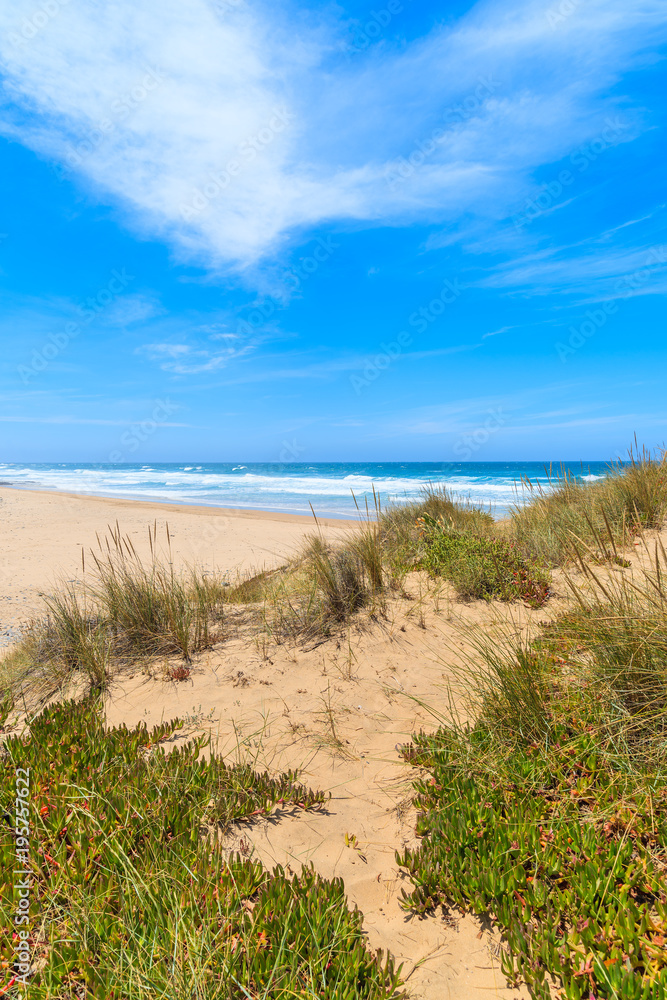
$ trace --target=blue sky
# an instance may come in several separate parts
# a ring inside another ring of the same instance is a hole
[[[0,461],[235,461],[400,460],[605,459],[624,452],[634,433],[651,448],[665,443],[665,297],[667,286],[664,99],[667,10],[662,0],[559,0],[498,2],[256,3],[251,0],[131,0],[5,0],[1,10],[3,204],[0,231],[1,360]]]

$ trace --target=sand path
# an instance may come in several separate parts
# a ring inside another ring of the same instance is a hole
[[[386,621],[363,632],[352,630],[313,649],[253,647],[236,639],[203,656],[188,681],[176,682],[140,674],[118,678],[108,695],[108,721],[132,724],[144,718],[148,725],[177,715],[212,735],[213,744],[226,759],[250,760],[259,768],[282,769],[300,767],[304,783],[331,792],[332,799],[323,813],[284,812],[264,821],[236,826],[224,840],[229,848],[255,854],[268,866],[279,863],[299,872],[302,864],[312,864],[323,877],[342,876],[350,903],[361,908],[370,946],[390,951],[402,965],[409,997],[420,1000],[528,997],[527,991],[507,989],[498,961],[499,937],[472,917],[434,915],[421,919],[400,908],[401,889],[410,890],[395,861],[395,851],[418,843],[414,833],[416,814],[411,805],[411,782],[416,772],[403,763],[396,746],[409,741],[412,732],[438,724],[432,710],[445,709],[452,674],[447,665],[463,647],[456,620],[494,622],[488,604],[449,605],[444,597],[437,612],[431,605],[421,615],[417,602],[395,602]],[[505,617],[506,609],[499,609],[495,620]]]

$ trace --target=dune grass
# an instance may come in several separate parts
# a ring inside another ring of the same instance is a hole
[[[262,636],[274,642],[319,643],[339,631],[362,610],[370,620],[385,612],[385,575],[378,523],[370,520],[356,530],[344,544],[329,545],[319,531],[308,537],[300,554],[281,568],[243,577],[230,585],[220,574],[204,572],[194,567],[177,572],[174,568],[167,525],[165,549],[159,548],[156,525],[149,529],[150,558],[141,559],[131,539],[116,524],[98,542],[97,550],[82,556],[83,580],[65,583],[45,600],[45,614],[30,622],[19,645],[3,658],[0,671],[3,689],[15,691],[27,682],[47,695],[74,675],[86,678],[92,690],[102,690],[122,665],[180,657],[189,665],[193,657],[232,635],[252,639]]]
[[[334,545],[327,542],[319,529],[307,537],[299,554],[279,570],[256,574],[225,590],[224,599],[229,610],[233,607],[239,622],[243,620],[249,633],[261,632],[274,642],[318,643],[338,633],[354,618],[361,624],[359,613],[363,611],[370,620],[384,613],[386,583],[377,523],[370,521],[353,531],[344,542]],[[228,610],[228,622],[233,613]]]
[[[550,568],[576,561],[576,551],[582,551],[586,562],[624,565],[623,546],[643,530],[662,524],[667,510],[667,465],[664,455],[658,458],[633,451],[628,465],[611,467],[607,476],[594,482],[564,476],[553,480],[550,490],[534,490],[530,502],[513,510],[509,521],[496,523],[488,511],[451,495],[443,486],[426,487],[418,501],[381,507],[378,497],[360,513],[360,523],[345,540],[331,546],[319,529],[307,540],[302,552],[279,569],[257,573],[229,585],[220,576],[193,569],[174,571],[168,525],[165,548],[159,546],[156,525],[149,529],[150,558],[144,562],[116,523],[83,560],[83,584],[65,584],[46,600],[45,615],[30,625],[21,644],[2,663],[2,675],[21,681],[39,675],[59,682],[76,672],[88,678],[92,688],[101,689],[122,663],[178,656],[186,661],[228,636],[265,637],[263,641],[318,643],[336,634],[353,620],[371,622],[385,614],[389,593],[402,594],[406,575],[419,570],[449,582],[462,600],[520,600],[529,607],[541,607],[550,595]]]
[[[84,571],[82,584],[66,583],[45,599],[45,614],[30,623],[19,646],[4,659],[4,671],[19,683],[38,675],[57,684],[63,682],[76,672],[87,679],[93,689],[101,691],[118,665],[147,658],[181,656],[186,662],[219,639],[222,633],[224,587],[218,578],[205,575],[194,568],[178,575],[173,569],[168,525],[166,530],[167,550],[163,553],[158,550],[156,525],[148,529],[151,557],[147,564],[140,559],[131,540],[115,525],[98,543],[98,549],[89,554],[87,573],[84,553],[81,557]]]
[[[232,823],[270,814],[276,808],[317,809],[325,806],[326,796],[303,787],[292,772],[273,778],[242,765],[228,767],[214,753],[204,759],[205,739],[193,739],[167,751],[165,745],[178,736],[178,720],[153,729],[106,728],[97,698],[51,706],[31,721],[28,734],[7,737],[0,763],[0,783],[6,815],[0,830],[0,991],[11,997],[24,987],[10,984],[22,971],[12,935],[19,902],[16,869],[26,867],[30,880],[29,996],[46,1000],[89,997],[104,1000],[183,1000],[241,1000],[289,996],[381,1000],[397,995],[398,975],[391,961],[366,949],[360,911],[348,909],[341,880],[322,880],[311,868],[292,876],[279,867],[270,872],[247,856],[226,856],[215,834]],[[17,767],[30,773],[30,796],[15,803]],[[17,859],[13,826],[29,830],[30,848]]]
[[[573,476],[565,471],[553,477],[547,490],[527,480],[524,485],[528,492],[529,502],[515,505],[511,513],[510,535],[524,556],[547,566],[558,566],[571,562],[574,557],[574,545],[583,543],[593,548],[594,557],[606,562],[618,560],[618,549],[630,543],[635,536],[645,530],[659,528],[667,515],[667,455],[662,451],[656,458],[644,449],[632,448],[629,453],[629,462],[610,466],[606,476],[595,481]]]
[[[664,456],[656,460],[643,451],[623,467],[610,468],[608,477],[594,482],[562,477],[547,491],[536,491],[530,503],[516,508],[508,522],[496,523],[488,511],[452,496],[443,486],[426,487],[418,501],[381,507],[378,498],[360,514],[360,523],[342,543],[328,544],[319,530],[308,539],[301,553],[282,567],[243,578],[230,586],[217,574],[206,574],[195,567],[179,572],[174,571],[168,525],[165,547],[159,547],[156,525],[149,529],[150,558],[143,562],[130,539],[115,524],[83,560],[83,584],[66,584],[46,600],[46,615],[32,623],[20,645],[3,663],[2,674],[22,680],[38,675],[60,682],[76,672],[88,678],[92,688],[101,689],[121,664],[138,660],[180,656],[186,661],[230,635],[265,636],[265,641],[315,643],[328,639],[354,620],[373,621],[385,614],[389,593],[402,594],[406,575],[419,569],[450,583],[462,600],[520,600],[529,607],[542,607],[550,594],[550,567],[574,561],[577,545],[589,562],[624,564],[622,548],[638,531],[661,524],[667,509],[667,467]]]
[[[403,753],[408,761],[428,770],[429,777],[416,780],[421,847],[396,856],[415,886],[403,904],[421,913],[440,906],[456,906],[493,917],[505,935],[508,946],[501,959],[509,981],[526,980],[533,996],[547,1000],[553,982],[569,1000],[646,1000],[667,995],[667,601],[665,551],[657,545],[652,567],[633,576],[601,572],[578,557],[586,575],[585,586],[573,587],[573,605],[530,642],[478,633],[474,660],[465,674],[474,724],[464,726],[453,716],[434,734],[419,734]]]

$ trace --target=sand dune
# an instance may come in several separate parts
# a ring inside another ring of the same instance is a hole
[[[425,582],[415,574],[407,585],[408,594],[389,602],[386,620],[374,624],[366,621],[314,647],[304,648],[233,639],[198,657],[187,681],[168,680],[168,660],[116,676],[107,696],[108,721],[150,724],[177,716],[186,719],[187,731],[206,730],[225,757],[241,756],[273,769],[301,767],[305,783],[332,792],[328,809],[320,814],[294,813],[234,829],[228,836],[229,847],[257,854],[266,865],[278,862],[295,870],[311,862],[323,876],[343,876],[350,902],[363,910],[370,946],[389,949],[404,966],[409,997],[421,1000],[528,996],[507,988],[498,963],[499,936],[475,919],[455,913],[418,919],[399,907],[402,880],[393,852],[413,842],[415,815],[410,798],[412,771],[403,763],[396,749],[417,729],[435,727],[453,681],[452,666],[466,649],[461,627],[474,622],[493,629],[513,615],[520,626],[544,617],[544,612],[481,602],[462,605],[447,587],[426,597]],[[66,495],[1,490],[4,546],[0,594],[0,627],[9,641],[24,618],[39,610],[40,597],[58,578],[73,579],[81,575],[80,550],[95,544],[96,534],[117,519],[139,547],[147,546],[147,524],[169,522],[175,562],[194,562],[229,572],[278,565],[297,550],[313,522],[299,517],[185,508]],[[349,524],[332,523],[323,527],[333,537],[350,530]]]

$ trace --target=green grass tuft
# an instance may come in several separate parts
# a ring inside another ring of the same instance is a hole
[[[415,568],[424,554],[423,540],[419,522],[425,516],[448,523],[455,530],[480,535],[493,534],[494,520],[491,514],[469,502],[454,497],[444,486],[430,485],[422,489],[419,501],[394,503],[378,512],[379,535],[385,563],[399,580],[408,571]]]
[[[595,481],[587,481],[564,473],[553,478],[547,491],[527,481],[530,499],[528,503],[515,506],[512,511],[510,531],[513,539],[525,556],[546,565],[555,566],[571,562],[574,557],[573,545],[583,542],[591,548],[600,561],[615,561],[616,549],[626,545],[642,530],[661,528],[667,515],[667,458],[664,452],[657,459],[645,451],[630,451],[630,463],[611,465],[605,478]]]

